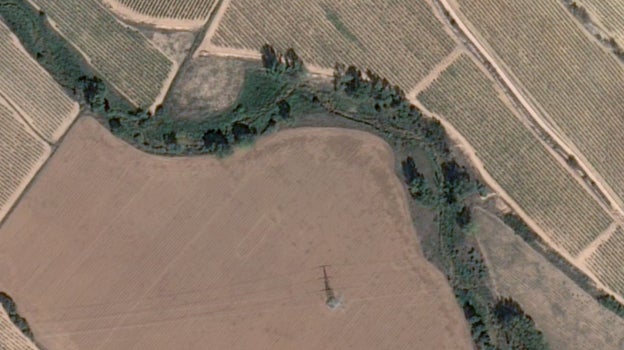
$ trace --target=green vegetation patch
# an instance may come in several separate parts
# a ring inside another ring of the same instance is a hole
[[[352,42],[359,45],[359,41],[356,35],[352,32],[349,29],[340,18],[339,14],[328,6],[322,4],[321,6],[325,13],[326,18],[330,21],[337,31],[341,33],[343,37]]]

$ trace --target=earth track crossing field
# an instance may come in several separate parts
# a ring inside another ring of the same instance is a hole
[[[624,230],[620,226],[617,229],[607,241],[601,244],[593,254],[587,259],[586,263],[591,271],[597,276],[600,281],[624,297]]]
[[[596,23],[599,27],[608,33],[610,37],[614,38],[620,47],[624,47],[624,2],[617,0],[582,0],[577,2],[587,10],[590,16],[592,21]]]
[[[145,154],[117,139],[92,118],[78,120],[36,181],[0,229],[0,283],[20,307],[20,314],[27,319],[39,343],[47,349],[252,349],[436,349],[459,350],[474,348],[467,323],[444,276],[422,256],[409,212],[407,193],[395,171],[392,150],[383,140],[362,132],[339,129],[300,129],[283,131],[259,140],[252,149],[240,150],[223,160],[212,157],[171,158]],[[330,286],[342,304],[335,310],[326,307],[322,265],[326,265]]]
[[[515,1],[487,0],[483,1],[455,0],[461,14],[461,19],[491,52],[536,105],[543,111],[547,121],[554,124],[555,130],[572,144],[605,181],[621,202],[624,197],[624,182],[621,177],[624,172],[624,152],[618,151],[624,138],[624,119],[621,114],[624,109],[624,67],[616,57],[605,49],[586,31],[559,1],[541,0]]]
[[[50,146],[38,137],[13,109],[7,106],[0,97],[0,216],[1,221],[43,163],[50,155]]]
[[[0,20],[0,96],[8,100],[11,105],[18,109],[27,122],[43,137],[49,142],[55,143],[65,132],[78,113],[78,104],[68,97],[62,89],[44,69],[36,62],[28,54],[21,46],[18,40],[4,23]]]
[[[15,326],[2,306],[0,306],[0,349],[5,350],[38,350],[38,348],[33,344],[31,340],[24,336],[22,332]]]
[[[121,93],[137,106],[146,109],[150,107],[159,99],[163,97],[161,90],[169,86],[173,73],[176,68],[173,62],[157,49],[139,32],[121,24],[110,12],[101,5],[99,0],[31,0],[36,6],[44,11],[58,31],[62,35],[84,55],[86,59],[93,67],[97,71]]]
[[[160,17],[178,19],[203,20],[207,18],[216,0],[178,0],[174,1],[170,0],[113,0],[139,13],[154,17]]]
[[[474,221],[478,228],[477,239],[485,257],[489,275],[492,280],[495,292],[504,297],[511,297],[519,302],[524,310],[533,318],[540,330],[544,332],[551,349],[582,350],[592,349],[611,350],[620,350],[624,348],[624,320],[598,303],[594,297],[586,292],[547,259],[526,243],[499,219],[479,209],[474,212]]]
[[[353,64],[363,69],[368,68],[407,91],[417,84],[438,62],[453,51],[455,43],[444,30],[441,22],[437,20],[428,2],[424,0],[408,1],[360,1],[294,0],[284,7],[283,2],[275,0],[232,0],[226,10],[212,38],[207,37],[203,47],[214,45],[221,47],[257,51],[267,42],[282,50],[293,47],[306,63],[323,67],[333,67],[336,63]]]
[[[462,55],[427,89],[418,96],[421,103],[431,111],[440,115],[453,125],[473,147],[490,175],[511,197],[545,232],[554,243],[573,256],[587,246],[610,225],[612,219],[578,182],[565,169],[538,139],[517,117],[509,106],[510,102],[494,87],[494,82],[487,77],[468,56]]]

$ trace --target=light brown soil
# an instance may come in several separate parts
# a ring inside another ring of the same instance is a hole
[[[144,29],[143,33],[150,39],[154,46],[179,65],[180,67],[184,60],[188,55],[190,53],[191,47],[195,38],[195,34],[188,32],[181,32],[163,33],[156,31],[148,33]]]
[[[238,152],[223,161],[212,157],[166,158],[146,155],[117,140],[91,118],[78,121],[28,193],[0,230],[0,285],[13,296],[41,343],[48,349],[408,349],[472,349],[467,324],[443,276],[422,257],[408,211],[406,194],[394,171],[392,150],[382,140],[362,132],[339,129],[300,129],[281,132],[258,142],[253,149]],[[326,263],[330,283],[343,305],[332,311],[326,305],[321,265]]]
[[[499,294],[504,297],[511,297],[520,303],[523,308],[534,320],[539,328],[545,335],[551,349],[585,350],[590,349],[612,350],[624,348],[624,320],[604,308],[590,295],[584,291],[562,272],[527,244],[508,227],[498,219],[490,214],[476,209],[474,219],[479,228],[477,238],[484,253],[491,277]]]
[[[168,107],[172,116],[181,119],[199,119],[206,118],[206,115],[226,109],[235,103],[243,86],[247,69],[258,66],[257,62],[226,57],[212,56],[201,56],[193,59],[187,67],[180,74],[172,88],[168,100]]]

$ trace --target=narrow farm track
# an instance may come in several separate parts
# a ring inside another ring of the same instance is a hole
[[[417,83],[441,60],[454,50],[457,44],[438,21],[427,1],[421,0],[410,3],[406,1],[372,3],[344,2],[332,2],[325,0],[309,2],[298,0],[291,3],[289,8],[285,8],[275,1],[243,0],[230,0],[223,3],[206,37],[202,51],[215,51],[213,46],[257,51],[264,43],[271,43],[281,51],[293,47],[304,61],[316,67],[332,68],[336,62],[355,65],[364,69],[369,69],[398,85],[406,91]]]
[[[472,53],[484,64],[500,84],[504,86],[507,92],[519,105],[530,118],[530,123],[538,126],[541,132],[546,133],[551,142],[555,142],[557,148],[574,157],[577,161],[579,168],[594,185],[593,191],[598,190],[600,195],[607,199],[611,207],[611,214],[615,221],[613,225],[595,239],[604,242],[610,241],[618,231],[612,228],[622,223],[624,212],[621,201],[602,177],[585,159],[574,145],[563,140],[558,131],[554,129],[527,97],[515,83],[492,55],[486,47],[468,27],[462,20],[459,10],[448,0],[434,0],[434,2],[443,13]],[[584,250],[574,256],[560,251],[564,257],[590,277],[599,287],[609,292],[620,302],[624,302],[619,285],[614,289],[602,282],[597,275],[598,269],[594,261],[590,261],[590,266],[587,265],[588,259],[587,248],[596,251],[602,246],[592,241]],[[533,219],[525,216],[522,218],[544,239],[549,242],[548,236],[540,227],[533,224]],[[478,161],[479,168],[484,171],[483,164]],[[567,171],[575,175],[574,170],[568,167]],[[466,141],[464,145],[471,148]],[[603,250],[609,250],[606,246]]]

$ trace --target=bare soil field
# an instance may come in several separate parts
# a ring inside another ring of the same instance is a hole
[[[425,0],[409,1],[335,1],[319,0],[309,1],[299,0],[291,1],[287,7],[281,1],[239,0],[225,0],[213,22],[200,51],[212,53],[222,48],[245,57],[249,56],[249,51],[256,52],[267,42],[283,52],[288,48],[294,48],[306,63],[316,67],[331,68],[337,63],[353,64],[363,69],[368,68],[407,91],[414,87],[436,64],[453,51],[456,43],[436,17],[429,2]]]
[[[22,334],[22,332],[15,326],[2,306],[0,306],[0,350],[36,350],[38,349],[32,341]]]
[[[190,64],[182,71],[173,86],[167,100],[166,107],[171,115],[181,119],[193,119],[204,118],[207,114],[217,112],[230,106],[237,100],[245,79],[246,70],[259,66],[254,62],[230,57],[208,56],[195,57]]]
[[[500,220],[492,215],[481,210],[476,210],[474,217],[479,229],[477,238],[484,254],[497,293],[504,297],[510,296],[521,304],[523,308],[535,321],[539,329],[543,331],[552,349],[584,350],[589,349],[614,350],[624,348],[624,321],[600,305],[594,298],[579,287],[573,281],[541,255],[535,251]]]
[[[409,214],[406,193],[394,170],[392,150],[381,139],[359,131],[305,128],[281,132],[258,141],[253,149],[241,150],[223,161],[212,157],[166,158],[144,154],[117,139],[90,117],[77,122],[29,192],[0,230],[0,283],[13,297],[42,345],[49,349],[170,349],[174,348],[257,349],[345,349],[349,348],[394,349],[473,349],[465,319],[443,275],[422,257]],[[326,265],[329,284],[341,304],[333,310],[327,307],[322,265]]]

